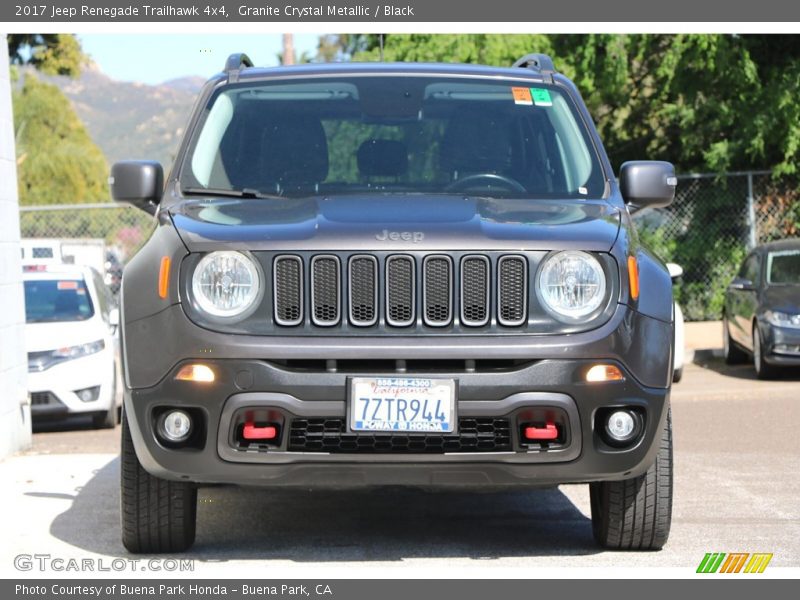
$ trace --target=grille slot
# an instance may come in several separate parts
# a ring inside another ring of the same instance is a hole
[[[51,405],[56,406],[61,404],[57,397],[51,392],[33,392],[30,394],[31,402],[31,406],[44,406]]]
[[[314,324],[320,326],[334,326],[340,321],[340,300],[341,296],[340,265],[338,257],[330,255],[320,255],[313,258],[311,264],[311,291],[312,319]]]
[[[303,266],[301,258],[297,256],[280,256],[275,258],[274,267],[274,302],[275,322],[282,326],[297,326],[303,321]]]
[[[501,325],[508,326],[519,326],[526,322],[527,316],[527,262],[523,256],[505,256],[500,258],[498,265],[498,320]]]
[[[363,453],[405,454],[414,453],[436,454],[466,452],[499,452],[512,450],[509,419],[503,418],[473,418],[465,417],[459,419],[458,432],[445,434],[389,433],[351,433],[347,431],[345,419],[321,418],[293,419],[290,430],[288,450],[294,452]]]
[[[430,326],[447,326],[452,320],[452,264],[450,258],[446,256],[435,255],[426,257],[423,264],[424,273],[423,286],[424,319],[426,324]]]
[[[386,266],[386,319],[389,326],[402,327],[412,325],[415,319],[415,268],[414,259],[409,256],[392,256],[387,259]]]
[[[481,256],[468,256],[463,259],[461,265],[461,320],[463,324],[470,326],[481,326],[486,325],[489,319],[490,266],[488,258]]]
[[[377,258],[367,255],[358,255],[350,258],[349,265],[349,313],[351,324],[358,326],[371,326],[377,322],[378,291],[377,278],[378,280]]]

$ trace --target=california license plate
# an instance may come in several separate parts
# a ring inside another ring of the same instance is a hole
[[[388,432],[453,432],[455,428],[455,379],[403,378],[351,378],[350,385],[349,423],[351,431]]]

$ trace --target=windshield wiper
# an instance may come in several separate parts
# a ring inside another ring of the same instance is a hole
[[[285,197],[273,194],[268,194],[253,188],[244,188],[240,190],[233,189],[197,188],[187,188],[180,190],[183,194],[207,196],[221,196],[242,198],[255,199],[285,199]]]

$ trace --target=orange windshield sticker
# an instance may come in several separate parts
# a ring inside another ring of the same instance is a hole
[[[522,105],[533,105],[533,101],[530,88],[518,87],[513,87],[511,88],[515,104]]]
[[[78,290],[78,281],[58,281],[57,286],[57,290]]]

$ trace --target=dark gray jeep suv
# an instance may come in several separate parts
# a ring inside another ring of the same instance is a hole
[[[156,231],[125,269],[121,295],[125,382],[121,486],[123,543],[132,552],[180,551],[194,543],[197,486],[207,484],[322,487],[389,485],[500,488],[550,486],[567,482],[589,482],[594,536],[609,548],[658,549],[667,541],[671,516],[672,456],[669,398],[674,349],[671,279],[664,265],[639,243],[630,218],[631,209],[669,204],[676,185],[673,167],[665,162],[629,162],[615,175],[578,91],[544,55],[527,55],[511,68],[433,64],[321,64],[261,69],[237,54],[202,89],[173,168],[165,179],[158,163],[128,160],[112,167],[113,197],[155,214]]]

